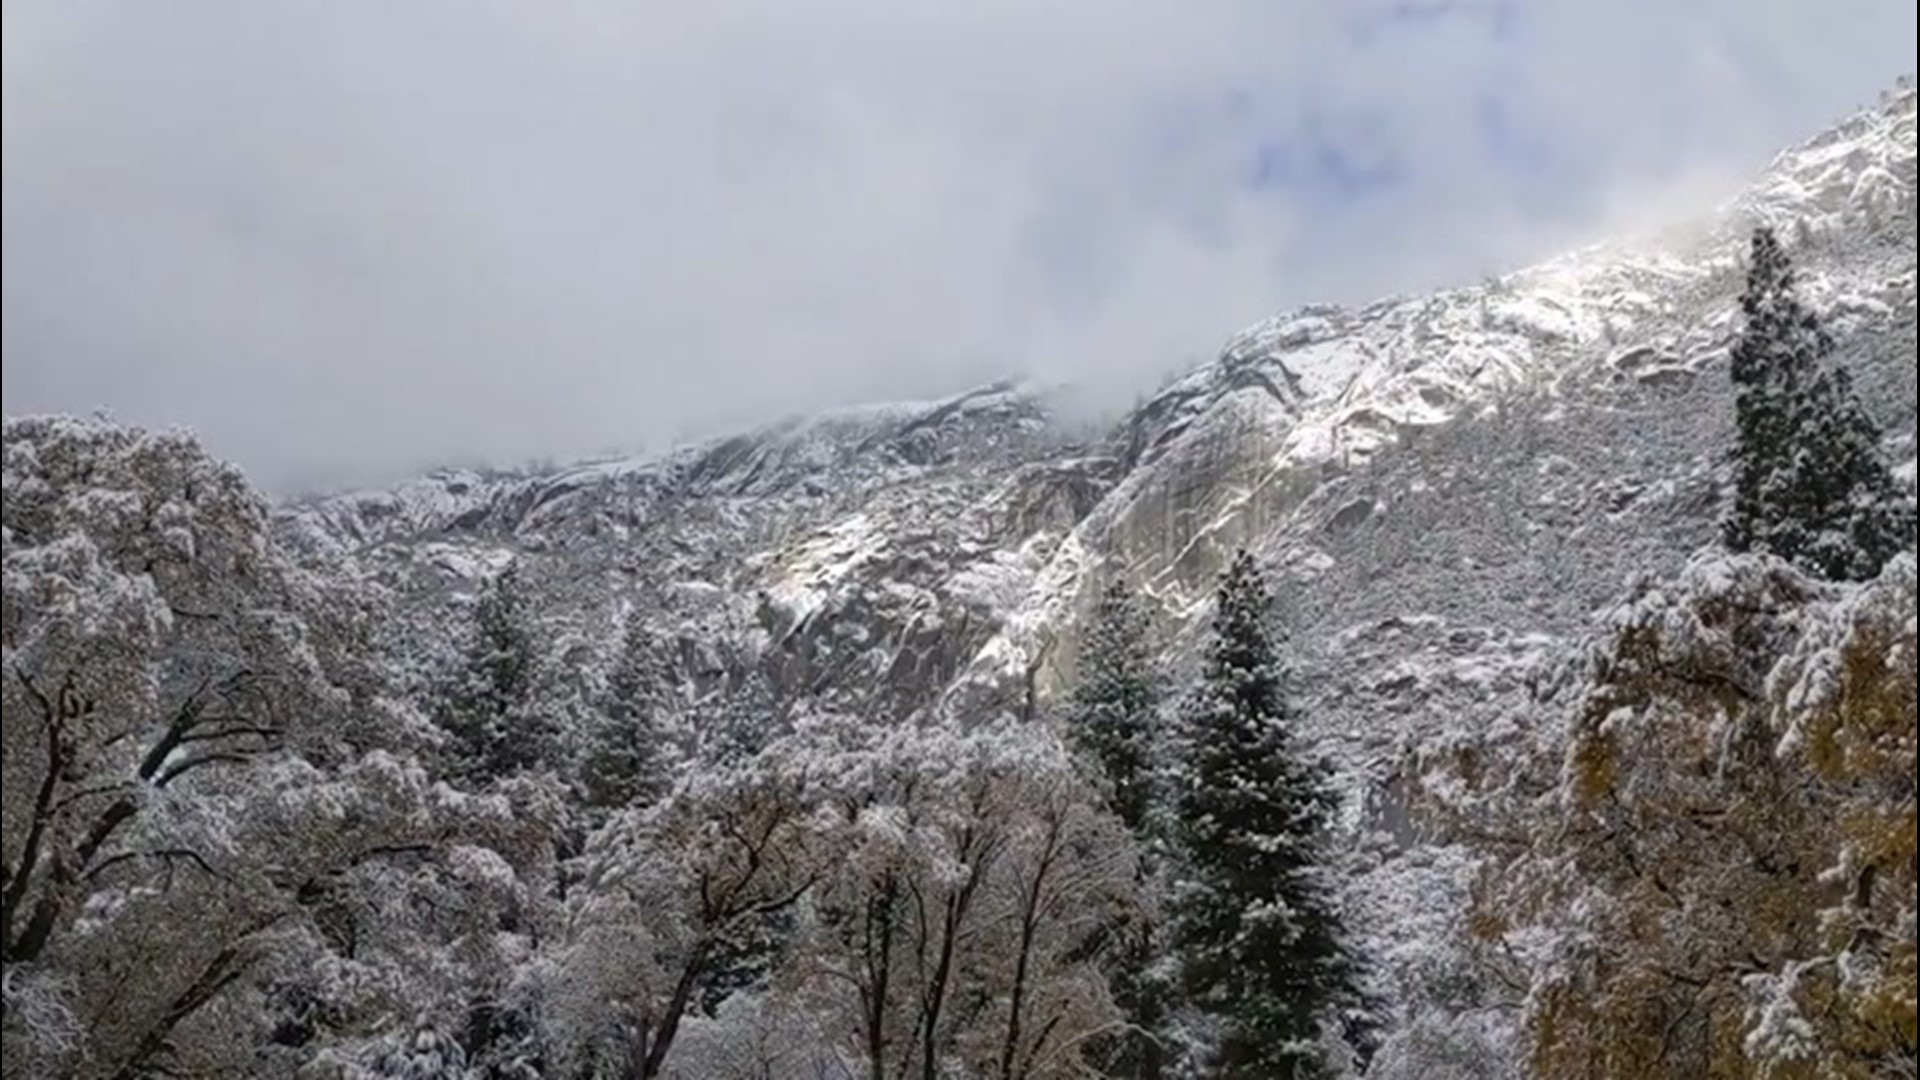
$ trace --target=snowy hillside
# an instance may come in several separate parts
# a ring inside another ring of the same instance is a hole
[[[1909,486],[1915,473],[1915,94],[1910,88],[1777,158],[1747,190],[1688,229],[1607,243],[1471,286],[1357,308],[1312,307],[1269,319],[1232,337],[1217,360],[1164,387],[1098,440],[1070,444],[1051,426],[1046,396],[1009,382],[936,402],[879,406],[807,418],[656,456],[588,464],[535,475],[442,471],[386,491],[339,496],[282,508],[280,528],[308,548],[356,557],[408,597],[395,632],[427,640],[446,633],[445,613],[510,556],[519,557],[555,651],[606,660],[621,613],[647,611],[676,659],[676,684],[689,703],[758,679],[782,711],[800,701],[870,718],[948,718],[963,725],[1044,708],[1074,680],[1078,634],[1095,595],[1116,576],[1135,584],[1155,605],[1155,636],[1187,656],[1216,578],[1237,547],[1251,547],[1283,571],[1281,606],[1317,747],[1341,766],[1351,823],[1372,839],[1355,847],[1356,892],[1432,899],[1432,904],[1368,904],[1364,930],[1390,954],[1388,981],[1436,962],[1420,943],[1461,910],[1469,866],[1410,819],[1408,762],[1468,731],[1497,731],[1554,694],[1598,617],[1633,580],[1676,572],[1712,535],[1724,502],[1732,409],[1726,371],[1747,234],[1759,222],[1780,229]]]
[[[1455,656],[1466,639],[1501,642],[1567,635],[1632,573],[1677,565],[1707,534],[1718,508],[1729,411],[1724,369],[1746,231],[1757,221],[1779,225],[1796,246],[1809,295],[1828,318],[1909,479],[1913,475],[1915,95],[1909,88],[1777,158],[1744,193],[1688,230],[1601,245],[1475,285],[1350,309],[1319,306],[1272,318],[1233,336],[1216,361],[1163,388],[1094,445],[1066,445],[1049,430],[1045,398],[1016,384],[999,384],[943,401],[842,410],[655,456],[587,464],[537,476],[444,471],[383,491],[335,497],[286,508],[282,523],[306,544],[361,553],[427,598],[463,590],[507,553],[531,555],[553,619],[593,627],[635,593],[701,594],[700,619],[672,621],[684,636],[749,631],[747,651],[786,694],[879,695],[887,712],[1021,710],[1030,691],[1045,700],[1072,678],[1075,621],[1105,579],[1122,574],[1158,600],[1166,635],[1182,637],[1231,551],[1249,543],[1278,561],[1301,586],[1283,600],[1309,678],[1336,671],[1356,686],[1400,685],[1357,653],[1375,626],[1402,625],[1420,650]],[[1342,689],[1328,732],[1359,731],[1376,748],[1405,735]],[[1457,664],[1504,666],[1474,650]]]
[[[1911,1076],[1914,1051],[1915,93],[1908,88],[1777,159],[1736,199],[1662,235],[1621,239],[1473,285],[1356,308],[1311,307],[1263,321],[1099,431],[1069,430],[1045,388],[1008,380],[942,399],[841,409],[658,453],[531,470],[443,469],[394,487],[275,505],[188,435],[55,415],[4,421],[0,911],[2,1080],[214,1076],[360,1080],[1020,1078],[1325,1075],[1368,1080],[1737,1076]]]
[[[1757,221],[1774,224],[1801,238],[1808,293],[1855,349],[1854,362],[1890,430],[1909,437],[1895,448],[1912,459],[1914,96],[1911,89],[1778,159],[1752,188],[1688,236],[1602,245],[1488,282],[1420,298],[1383,301],[1357,311],[1320,307],[1268,320],[1232,338],[1219,360],[1166,389],[1130,417],[1126,434],[1133,470],[1078,530],[1079,547],[1101,552],[1103,565],[1147,582],[1175,613],[1188,609],[1237,544],[1265,543],[1307,577],[1326,570],[1336,538],[1398,508],[1339,491],[1373,488],[1405,466],[1450,421],[1504,428],[1523,421],[1487,419],[1490,411],[1536,408],[1541,453],[1481,480],[1512,487],[1509,496],[1534,503],[1557,497],[1569,523],[1600,488],[1625,501],[1628,488],[1699,483],[1701,474],[1654,479],[1603,460],[1579,461],[1597,452],[1632,456],[1651,449],[1631,445],[1667,430],[1690,443],[1646,455],[1666,472],[1704,463],[1675,460],[1726,444],[1712,424],[1726,413],[1721,387],[1746,234]],[[1013,625],[1022,628],[1056,621],[1078,568],[1061,568]],[[1442,485],[1478,463],[1442,460],[1423,482]],[[1711,518],[1711,493],[1696,491],[1684,518]],[[1583,428],[1615,445],[1582,450]],[[1566,488],[1557,496],[1521,493],[1533,484]],[[1473,440],[1474,434],[1450,430],[1437,438]],[[1488,535],[1489,555],[1506,538]],[[1392,531],[1377,520],[1366,533]],[[1349,558],[1371,558],[1362,545]]]

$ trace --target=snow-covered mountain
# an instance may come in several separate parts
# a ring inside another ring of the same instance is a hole
[[[1661,235],[1617,240],[1475,285],[1358,308],[1311,307],[1269,319],[1232,337],[1216,360],[1165,386],[1106,431],[1070,435],[1055,421],[1047,391],[1010,381],[938,401],[871,406],[800,419],[666,453],[529,473],[445,470],[393,488],[285,506],[280,525],[299,544],[361,559],[403,597],[392,622],[404,652],[431,652],[459,623],[445,616],[497,568],[517,556],[560,668],[593,678],[626,612],[643,611],[665,642],[687,703],[755,678],[779,709],[803,700],[878,721],[975,720],[1042,709],[1072,683],[1083,617],[1106,582],[1124,576],[1156,606],[1156,633],[1176,668],[1190,653],[1215,580],[1237,548],[1250,547],[1281,570],[1281,607],[1310,736],[1341,770],[1352,827],[1347,895],[1389,1001],[1427,1000],[1447,983],[1476,858],[1414,810],[1483,746],[1566,708],[1586,639],[1633,582],[1672,577],[1717,532],[1734,416],[1726,367],[1749,232],[1763,222],[1788,240],[1804,292],[1823,315],[1907,485],[1915,478],[1915,93],[1908,88],[1778,158],[1737,198]],[[1486,1046],[1513,1045],[1490,1018]]]
[[[1484,695],[1517,679],[1539,642],[1566,636],[1632,573],[1672,567],[1710,534],[1731,415],[1723,367],[1747,231],[1765,221],[1791,239],[1810,296],[1827,315],[1910,480],[1913,472],[1915,96],[1909,88],[1778,157],[1741,196],[1685,229],[1597,246],[1480,284],[1353,309],[1314,306],[1267,320],[1231,338],[1218,359],[1155,393],[1109,432],[1075,442],[1050,423],[1046,393],[1002,382],[942,401],[867,406],[796,420],[656,456],[596,462],[537,474],[443,470],[388,490],[329,497],[286,508],[285,525],[305,543],[360,552],[432,607],[513,552],[524,556],[551,618],[589,633],[641,594],[658,598],[665,632],[684,636],[687,655],[719,655],[703,638],[732,634],[728,664],[757,664],[784,697],[824,695],[868,713],[970,715],[1046,699],[1072,678],[1076,617],[1107,578],[1125,574],[1158,601],[1168,638],[1182,641],[1227,556],[1247,544],[1277,560],[1297,583],[1285,603],[1304,677],[1327,693],[1326,730],[1356,767],[1407,736],[1429,695]]]
[[[273,506],[187,435],[56,416],[6,419],[4,478],[4,1077],[635,1077],[1157,1074],[1147,1044],[1269,1076],[1312,1053],[1333,1073],[1377,1079],[1910,1073],[1913,1053],[1915,95],[1908,89],[1776,160],[1740,197],[1675,231],[1598,246],[1479,285],[1354,309],[1310,308],[1260,323],[1103,430],[1070,429],[1047,388],[1012,381],[939,400],[841,409],[658,454],[520,471],[445,470],[393,488]],[[1736,524],[1807,567],[1716,543],[1737,470]],[[1193,678],[1202,621],[1229,558],[1203,678]],[[1169,723],[1154,725],[1146,654],[1164,662]],[[1293,752],[1304,744],[1333,763],[1333,791]],[[1103,699],[1053,709],[1084,674]],[[1261,624],[1277,584],[1282,661]],[[1808,351],[1847,366],[1805,377]]]
[[[1039,708],[1072,682],[1079,622],[1106,581],[1124,575],[1153,600],[1170,657],[1186,656],[1215,580],[1237,547],[1251,547],[1283,570],[1282,607],[1311,733],[1342,769],[1357,835],[1351,890],[1386,981],[1415,980],[1462,911],[1471,858],[1424,840],[1406,810],[1411,761],[1554,706],[1579,640],[1633,579],[1676,572],[1716,532],[1733,429],[1725,364],[1752,225],[1773,224],[1790,243],[1806,293],[1824,314],[1908,484],[1915,475],[1915,93],[1909,88],[1776,159],[1745,192],[1684,229],[1596,246],[1491,281],[1360,308],[1311,307],[1264,321],[1231,338],[1217,360],[1162,388],[1109,430],[1075,438],[1054,424],[1046,391],[1010,381],[938,401],[879,405],[804,418],[666,453],[535,473],[440,471],[397,487],[286,506],[281,525],[303,545],[356,554],[407,597],[394,623],[411,650],[450,633],[446,610],[512,555],[532,586],[555,653],[579,661],[612,649],[618,618],[637,605],[670,641],[689,700],[758,673],[780,703],[808,699],[873,719],[971,718]]]

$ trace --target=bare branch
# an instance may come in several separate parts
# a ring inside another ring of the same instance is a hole
[[[170,848],[150,851],[123,852],[105,859],[82,874],[82,880],[92,880],[115,866],[142,859],[160,859],[170,863],[175,860],[190,862],[211,877],[225,881],[232,880],[213,867],[198,853],[186,848]]]
[[[14,921],[41,857],[41,847],[54,812],[54,796],[64,765],[64,754],[62,725],[51,704],[23,672],[18,675],[41,709],[46,733],[46,758],[41,785],[36,793],[33,816],[23,846],[18,866],[10,868],[9,878],[0,894],[0,954],[11,962],[20,943],[14,937]]]
[[[156,788],[163,788],[173,781],[191,770],[207,765],[220,763],[245,764],[253,760],[253,755],[237,752],[212,752],[185,759],[166,769],[154,782]]]

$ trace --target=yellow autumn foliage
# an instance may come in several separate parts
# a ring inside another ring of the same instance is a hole
[[[1509,770],[1540,781],[1508,807],[1507,844],[1491,848],[1469,925],[1527,966],[1531,1072],[1548,1080],[1751,1077],[1850,1080],[1915,1075],[1915,645],[1913,559],[1902,556],[1875,582],[1853,588],[1812,582],[1771,559],[1721,559],[1629,607],[1596,652],[1583,693],[1563,732],[1529,748],[1540,759]]]

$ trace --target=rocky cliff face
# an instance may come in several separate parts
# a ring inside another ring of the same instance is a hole
[[[1371,744],[1398,726],[1364,713],[1367,699],[1419,693],[1393,672],[1412,655],[1480,653],[1491,670],[1517,641],[1564,635],[1632,573],[1671,567],[1712,534],[1731,417],[1724,368],[1746,231],[1763,220],[1793,239],[1809,293],[1828,316],[1910,479],[1913,469],[1915,96],[1909,89],[1778,158],[1744,194],[1687,231],[1596,247],[1473,286],[1351,310],[1318,306],[1271,319],[1234,336],[1216,361],[1163,388],[1107,433],[1076,444],[1050,426],[1045,393],[1011,382],[935,402],[879,405],[802,419],[656,456],[592,463],[541,474],[440,471],[388,490],[334,497],[287,508],[286,526],[308,544],[358,551],[426,605],[511,552],[526,556],[553,618],[590,628],[633,597],[651,596],[676,615],[662,629],[695,637],[727,626],[786,695],[817,695],[889,715],[1023,707],[1071,680],[1076,616],[1109,576],[1127,575],[1158,601],[1170,642],[1183,639],[1224,560],[1241,544],[1263,550],[1296,580],[1286,609],[1307,678],[1342,686],[1337,729],[1363,728]]]
[[[1418,847],[1395,805],[1396,769],[1410,748],[1445,739],[1449,726],[1501,724],[1549,700],[1569,642],[1635,575],[1672,571],[1715,533],[1733,414],[1725,368],[1746,235],[1760,221],[1780,228],[1911,484],[1915,425],[1915,95],[1909,89],[1778,158],[1742,196],[1679,233],[1600,246],[1477,285],[1359,308],[1306,308],[1237,334],[1216,361],[1163,388],[1109,431],[1075,442],[1051,425],[1046,393],[1010,382],[935,402],[874,406],[791,422],[658,456],[593,463],[541,474],[442,471],[392,489],[288,506],[282,524],[305,544],[356,553],[406,597],[398,624],[427,637],[444,632],[444,609],[505,556],[519,554],[560,650],[604,651],[617,614],[638,603],[675,644],[686,694],[696,696],[749,668],[763,674],[780,702],[808,697],[882,720],[1032,710],[1071,682],[1077,618],[1109,578],[1124,574],[1156,601],[1171,656],[1185,655],[1214,579],[1237,546],[1252,546],[1284,570],[1283,607],[1315,736],[1352,779],[1353,807],[1393,833],[1408,857],[1375,865],[1367,874],[1428,874],[1442,892],[1459,868]],[[1409,916],[1382,914],[1382,940],[1407,939]]]

